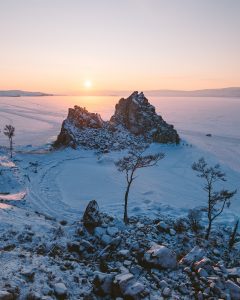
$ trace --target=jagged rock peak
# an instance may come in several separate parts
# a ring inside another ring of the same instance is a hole
[[[139,93],[136,91],[127,98],[121,98],[115,108],[115,114],[111,117],[110,122],[112,126],[122,125],[124,127],[129,130],[132,134],[148,136],[152,142],[167,143],[179,143],[179,137],[176,131],[173,126],[168,124],[163,120],[161,116],[156,114],[155,107],[149,103],[147,98],[144,96],[143,92]]]
[[[69,110],[67,120],[76,126],[76,127],[81,128],[87,127],[90,128],[99,128],[103,127],[103,123],[104,123],[100,115],[96,113],[91,113],[87,111],[85,107],[83,108],[76,105],[75,104],[74,108],[69,108]]]
[[[130,145],[134,144],[155,142],[160,143],[174,143],[178,144],[180,139],[176,131],[173,126],[166,123],[162,118],[162,117],[156,114],[155,107],[150,104],[142,92],[140,94],[136,91],[127,98],[121,98],[115,108],[115,112],[110,121],[104,122],[99,114],[89,112],[84,108],[77,106],[69,109],[68,115],[62,125],[61,131],[53,147],[70,146],[75,147],[80,145],[86,148],[110,150],[118,150],[126,148]]]

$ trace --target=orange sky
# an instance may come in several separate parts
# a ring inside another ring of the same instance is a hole
[[[0,73],[0,89],[18,89],[72,94],[85,93],[92,94],[107,90],[185,89],[185,90],[234,86],[240,86],[240,31],[240,0],[204,0],[200,1],[184,0],[125,0],[121,1],[103,0],[50,0],[33,1],[29,0],[9,0],[0,2],[0,34],[1,38]],[[85,87],[86,80],[91,81],[93,87]]]

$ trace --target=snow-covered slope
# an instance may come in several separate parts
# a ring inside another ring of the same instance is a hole
[[[158,299],[164,297],[170,299],[191,300],[197,297],[216,297],[224,299],[239,299],[240,290],[239,242],[229,252],[228,245],[233,223],[240,214],[239,195],[235,196],[231,205],[214,224],[212,238],[207,242],[204,238],[203,228],[197,236],[188,226],[179,232],[178,220],[187,215],[189,208],[205,206],[206,196],[202,189],[202,182],[191,169],[191,164],[203,155],[211,165],[220,162],[229,180],[223,185],[231,189],[240,189],[239,138],[236,126],[239,121],[236,106],[228,119],[226,114],[227,110],[222,108],[218,112],[198,110],[202,117],[197,119],[194,113],[178,119],[182,141],[180,145],[166,145],[152,144],[147,151],[152,153],[163,152],[167,155],[157,166],[139,171],[131,189],[129,197],[129,213],[132,223],[127,227],[122,223],[123,199],[126,183],[124,175],[116,170],[114,162],[124,155],[126,151],[97,154],[93,150],[75,149],[67,149],[59,151],[49,151],[44,142],[48,141],[59,128],[62,118],[63,110],[30,99],[9,103],[4,97],[0,109],[2,126],[8,122],[17,124],[14,158],[10,160],[7,148],[0,148],[0,298],[25,300],[26,299],[88,299],[96,295],[99,300],[103,292],[111,298],[135,295],[133,299]],[[93,234],[89,234],[80,221],[86,206],[91,199],[97,200],[104,217],[103,224],[95,229]],[[168,259],[175,269],[161,270],[161,262],[158,258],[149,263],[151,251],[160,255],[161,250],[169,255]],[[206,225],[206,218],[204,214],[200,225]],[[29,140],[39,147],[26,145]],[[206,136],[210,127],[213,136]],[[192,256],[196,262],[187,263]],[[7,141],[3,134],[1,141]],[[112,295],[112,288],[116,289]]]

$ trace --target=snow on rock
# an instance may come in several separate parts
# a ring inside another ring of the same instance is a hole
[[[95,276],[93,282],[93,288],[95,293],[100,296],[111,295],[112,293],[112,287],[114,276],[113,274],[109,274],[97,271],[96,273],[95,271]]]
[[[0,291],[0,300],[13,300],[13,298],[14,300],[13,295],[6,291]]]
[[[115,111],[114,115],[110,118],[110,124],[114,126],[121,125],[129,130],[132,134],[139,135],[147,136],[152,142],[163,143],[179,143],[179,137],[176,130],[174,129],[172,125],[167,124],[162,118],[161,116],[157,115],[155,111],[155,107],[150,104],[147,99],[142,92],[140,94],[136,91],[127,98],[122,98],[115,107]]]
[[[54,286],[54,290],[57,296],[62,297],[62,298],[67,296],[67,289],[64,283],[60,282],[61,283],[56,283]]]
[[[202,259],[205,254],[205,253],[204,249],[201,248],[197,246],[195,246],[189,253],[182,258],[180,262],[184,264],[188,264],[189,265],[201,259]]]
[[[115,112],[110,121],[104,122],[99,114],[91,113],[84,108],[77,106],[69,109],[67,119],[63,122],[60,134],[58,136],[53,146],[57,148],[64,146],[71,146],[75,149],[78,145],[90,149],[101,149],[101,151],[117,150],[122,149],[134,144],[139,146],[139,143],[150,143],[154,142],[161,143],[174,143],[178,144],[180,140],[176,130],[170,125],[165,122],[162,117],[156,114],[155,109],[148,101],[142,93],[135,92],[126,99],[122,98],[116,106]]]
[[[95,200],[91,200],[93,201],[90,201],[86,208],[86,209],[83,216],[83,223],[86,228],[90,230],[92,230],[99,225],[100,225],[101,221],[100,213],[99,212],[99,208],[97,203]]]
[[[240,298],[240,286],[233,282],[234,281],[228,280],[227,279],[226,286],[229,289],[231,298],[233,300],[239,300]]]
[[[159,215],[155,220],[143,216],[131,217],[128,225],[124,226],[121,221],[100,211],[101,222],[92,233],[87,231],[83,222],[79,221],[68,223],[47,218],[40,214],[29,211],[24,213],[23,209],[19,212],[16,208],[6,214],[15,218],[18,223],[12,222],[12,219],[2,218],[0,224],[0,295],[9,296],[3,299],[96,299],[96,300],[121,298],[126,299],[160,299],[164,298],[184,300],[203,299],[238,299],[240,278],[238,270],[240,254],[236,249],[228,250],[227,243],[231,230],[226,227],[220,227],[208,241],[204,241],[199,237],[204,235],[204,228],[200,231],[198,236],[194,235],[189,227],[182,232],[178,232],[173,236],[166,231],[160,231],[157,225],[161,219],[168,225],[170,231],[174,226],[174,220],[168,216]],[[195,262],[185,267],[176,262],[187,253],[199,253],[198,248],[204,250],[205,256],[202,258],[194,256]],[[102,241],[102,236],[110,232],[110,228],[114,228],[114,236],[108,235],[110,243],[105,245]],[[220,254],[216,256],[213,252],[214,247],[218,249]],[[150,258],[150,264],[145,262]],[[176,253],[174,253],[169,249],[174,249]]]
[[[144,260],[146,263],[155,267],[166,269],[172,269],[176,268],[177,264],[176,254],[173,251],[166,247],[162,245],[156,245],[158,244],[154,245],[144,254]]]

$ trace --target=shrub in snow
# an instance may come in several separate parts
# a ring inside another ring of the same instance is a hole
[[[197,233],[203,228],[200,222],[201,222],[202,214],[202,210],[198,209],[190,209],[188,213],[188,222],[190,227],[193,232]]]
[[[221,171],[219,163],[212,167],[208,166],[204,158],[200,158],[198,162],[193,163],[192,169],[197,172],[197,176],[203,179],[205,183],[203,188],[205,192],[207,192],[208,201],[206,209],[207,213],[208,223],[206,234],[206,239],[208,239],[211,232],[212,224],[215,219],[222,214],[223,211],[226,206],[228,207],[230,206],[232,197],[236,194],[237,191],[231,191],[224,189],[217,191],[214,190],[214,183],[221,181],[226,181],[225,174]]]
[[[239,221],[239,219],[238,219],[235,224],[234,227],[234,228],[231,234],[229,242],[229,249],[233,249],[232,248],[236,242],[237,237],[237,233]]]
[[[15,127],[14,127],[11,125],[6,125],[4,129],[4,135],[6,135],[7,136],[9,140],[9,143],[10,155],[12,159],[13,145],[13,138],[15,134]]]

